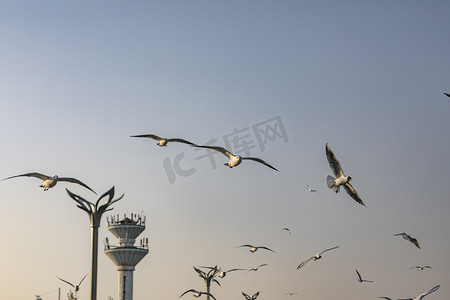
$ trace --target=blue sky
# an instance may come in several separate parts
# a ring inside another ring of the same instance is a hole
[[[0,20],[0,94],[1,178],[34,171],[78,178],[101,194],[115,185],[117,195],[126,194],[115,206],[114,213],[145,212],[148,228],[142,235],[150,239],[150,252],[135,269],[134,299],[177,299],[186,289],[203,289],[203,283],[191,267],[217,264],[225,269],[250,268],[265,262],[269,266],[254,273],[232,273],[211,290],[216,299],[237,298],[260,291],[259,299],[279,299],[289,292],[299,292],[289,299],[375,299],[379,296],[411,298],[441,283],[441,287],[430,299],[450,298],[449,277],[450,226],[448,193],[450,102],[443,92],[450,92],[449,2],[394,1],[363,2],[307,1],[215,1],[135,1],[128,3],[117,1],[1,1]],[[89,219],[66,194],[65,187],[94,202],[95,196],[81,187],[64,182],[43,193],[36,178],[19,178],[0,182],[0,199],[6,221],[0,232],[5,241],[0,254],[2,294],[9,299],[23,299],[61,287],[64,296],[68,290],[55,276],[77,281],[89,270]],[[133,139],[130,135],[152,133],[168,137],[179,137],[201,144],[216,138],[217,145],[225,146],[224,138],[235,130],[246,130],[253,145],[251,155],[264,159],[279,169],[281,173],[249,161],[234,169],[224,168],[225,156],[215,155],[216,169],[194,149],[178,143],[160,149],[153,140]],[[331,172],[324,153],[328,142],[368,208],[358,205],[345,192],[335,195],[326,187],[325,178]],[[100,251],[98,299],[117,298],[117,272],[112,262]],[[273,119],[282,121],[288,140],[274,139],[260,149],[251,126]],[[196,170],[191,176],[179,176],[171,183],[165,162],[172,162],[182,154],[181,168]],[[297,271],[296,266],[311,254],[336,245],[341,247]],[[268,246],[278,253],[251,252],[235,247],[247,243]],[[422,250],[392,234],[406,231],[419,240]],[[357,284],[355,267],[374,284]],[[112,238],[104,219],[99,238]],[[408,269],[417,265],[432,265],[433,269],[420,272]],[[88,281],[79,292],[80,299],[88,298]],[[319,192],[307,193],[307,183]],[[280,229],[290,227],[291,236]],[[56,299],[55,293],[43,298]]]

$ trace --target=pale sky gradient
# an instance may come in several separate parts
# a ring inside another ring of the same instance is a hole
[[[125,194],[112,213],[145,212],[148,227],[141,236],[150,238],[150,253],[138,264],[134,276],[134,299],[177,299],[185,290],[205,288],[192,266],[217,265],[225,269],[254,267],[264,262],[270,265],[253,273],[233,272],[221,281],[222,287],[212,286],[212,293],[218,300],[243,299],[241,291],[252,295],[260,290],[258,299],[375,299],[379,296],[398,298],[414,297],[440,283],[441,288],[426,299],[450,299],[450,201],[449,197],[450,99],[442,93],[450,91],[450,1],[45,1],[0,1],[0,135],[2,139],[0,178],[30,172],[79,178],[101,194],[115,186],[117,195]],[[0,290],[4,299],[23,300],[61,287],[63,296],[70,290],[56,276],[78,282],[90,269],[90,231],[88,217],[66,193],[65,188],[94,202],[96,195],[74,184],[62,183],[43,193],[38,178],[19,178],[0,182],[0,202],[2,206]],[[158,148],[155,141],[128,137],[132,135],[152,133],[168,137],[180,137],[202,145],[214,137],[218,146],[225,146],[223,138],[234,131],[246,129],[279,116],[289,139],[269,141],[263,151],[251,135],[252,153],[279,168],[281,174],[257,163],[246,161],[234,169],[225,168],[226,156],[216,155],[216,169],[205,159],[196,159],[203,153],[180,143]],[[324,153],[328,142],[368,208],[355,203],[344,191],[336,195],[327,188],[324,180],[331,172]],[[117,271],[113,263],[100,251],[98,299],[117,298]],[[172,161],[183,152],[182,169],[196,169],[192,176],[178,176],[171,183],[163,161]],[[337,245],[341,246],[297,271],[295,266],[315,252]],[[259,251],[253,254],[238,245],[249,243],[269,247],[277,253]],[[419,240],[422,250],[393,234],[405,231]],[[89,299],[89,279],[85,280],[79,293],[80,299]],[[103,219],[99,243],[106,237],[115,242]],[[355,267],[374,284],[361,284],[356,281]],[[408,268],[418,265],[431,265],[433,269],[420,272]],[[319,191],[313,194],[307,192],[307,183]],[[58,299],[54,292],[43,299]],[[292,235],[280,230],[289,226]],[[290,291],[299,295],[283,296]]]

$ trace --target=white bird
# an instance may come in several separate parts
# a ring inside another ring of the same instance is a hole
[[[273,251],[273,250],[263,246],[255,246],[247,244],[245,245],[237,246],[240,247],[249,247],[250,249],[249,251],[253,253],[257,251],[259,249],[264,249],[275,253],[275,251]]]
[[[409,268],[411,269],[418,269],[416,270],[421,271],[425,269],[426,268],[430,268],[430,269],[433,267],[426,265],[428,266],[417,266]]]
[[[252,160],[261,163],[274,170],[278,171],[280,171],[263,160],[259,158],[251,157],[244,157],[237,155],[235,155],[229,151],[224,148],[217,146],[198,146],[196,145],[195,147],[210,149],[215,150],[223,154],[229,158],[229,162],[228,162],[223,165],[229,166],[227,167],[232,168],[238,166],[242,161],[243,160]]]
[[[74,288],[75,289],[75,293],[77,293],[79,291],[81,284],[85,278],[89,273],[87,273],[81,280],[79,284],[77,285],[75,285],[57,276],[58,279],[68,284]]]
[[[394,234],[394,236],[398,236],[401,235],[404,239],[409,241],[414,244],[417,248],[421,249],[421,248],[417,240],[417,239],[414,238],[407,234],[403,232],[403,233]]]
[[[53,187],[58,183],[56,182],[62,181],[74,183],[78,184],[88,189],[94,193],[96,194],[96,192],[88,186],[82,182],[74,178],[66,177],[59,177],[56,175],[52,177],[35,172],[31,172],[33,173],[28,173],[9,177],[2,180],[2,181],[5,180],[18,177],[35,177],[40,179],[44,181],[42,185],[39,187],[43,187],[45,192],[46,191]]]
[[[194,293],[193,296],[197,298],[198,298],[203,295],[208,295],[214,299],[215,300],[217,299],[211,294],[206,292],[198,291],[194,289],[191,289],[186,291],[182,294],[181,294],[179,298],[180,298],[185,295],[185,294],[190,292]]]
[[[307,263],[311,260],[313,260],[315,261],[321,258],[322,257],[321,255],[326,252],[337,248],[340,246],[336,246],[331,248],[330,248],[317,253],[304,261],[297,266],[297,270],[298,270],[304,266]]]
[[[439,289],[440,285],[437,285],[431,289],[427,292],[422,293],[414,298],[398,299],[399,300],[421,300],[425,298],[425,296],[426,296],[434,292]]]
[[[328,187],[336,193],[338,193],[340,189],[340,186],[343,186],[347,193],[357,202],[365,206],[364,202],[362,200],[356,191],[350,183],[352,179],[350,176],[345,176],[339,161],[336,157],[327,143],[326,146],[326,156],[329,164],[336,178],[332,176],[328,175],[326,180]]]
[[[307,184],[308,190],[310,192],[317,192],[317,190],[313,189],[308,185],[310,184]]]
[[[245,299],[250,300],[255,300],[258,296],[260,292],[259,291],[252,296],[251,297],[243,292],[241,293],[244,295]]]
[[[258,266],[250,269],[246,272],[254,271],[258,271],[260,267],[266,266],[269,264],[261,264]]]
[[[184,143],[192,146],[196,146],[195,144],[186,140],[179,138],[163,138],[153,134],[145,134],[141,135],[137,135],[131,136],[129,137],[133,137],[150,138],[158,141],[157,145],[161,147],[166,146],[169,142],[173,142]]]
[[[227,273],[235,271],[240,271],[238,270],[244,271],[247,269],[235,268],[233,269],[232,269],[225,271],[220,271],[220,270],[219,268],[218,270],[221,272],[219,272],[218,276],[221,278],[224,278],[227,274]],[[210,267],[202,266],[200,267],[207,268],[213,270],[217,270],[217,269],[216,267]]]
[[[363,278],[361,276],[357,269],[355,269],[358,277],[357,281],[363,283],[361,282],[365,282],[372,283],[373,281],[361,279]]]

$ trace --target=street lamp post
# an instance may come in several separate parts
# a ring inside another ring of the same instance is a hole
[[[91,295],[90,300],[97,300],[97,278],[98,256],[98,229],[100,226],[102,216],[104,212],[114,209],[109,207],[113,204],[123,198],[124,194],[118,198],[113,200],[114,194],[114,186],[109,191],[100,196],[96,201],[95,204],[71,192],[67,188],[66,190],[70,197],[77,202],[77,207],[83,210],[88,214],[90,222],[91,232]],[[100,200],[108,195],[109,198],[104,205],[99,205]]]

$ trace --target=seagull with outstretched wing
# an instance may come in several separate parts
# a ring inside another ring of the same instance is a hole
[[[355,269],[358,277],[357,280],[357,281],[363,283],[361,282],[365,282],[372,283],[373,281],[361,279],[363,278],[361,276],[357,269]]]
[[[246,300],[253,300],[257,299],[258,296],[260,292],[259,291],[252,296],[251,297],[243,292],[242,293]]]
[[[232,168],[238,166],[242,161],[243,160],[252,160],[260,163],[274,170],[279,171],[279,170],[274,167],[263,160],[259,158],[253,157],[244,157],[237,155],[235,155],[229,151],[222,147],[216,146],[194,146],[196,147],[209,149],[217,151],[228,157],[229,161],[228,162],[224,164],[230,168]]]
[[[352,179],[350,176],[345,176],[339,161],[336,157],[327,142],[326,147],[326,157],[335,177],[328,175],[326,180],[327,186],[331,189],[336,193],[338,193],[342,185],[345,190],[354,200],[360,204],[366,206],[356,191],[350,183]]]
[[[261,246],[255,246],[247,244],[243,245],[237,247],[249,247],[250,249],[249,251],[253,253],[257,251],[259,249],[263,249],[276,253],[275,251],[267,247]]]
[[[417,240],[417,239],[414,238],[404,232],[402,233],[394,234],[394,236],[401,236],[406,240],[414,244],[417,248],[421,249],[421,248]]]
[[[179,138],[163,138],[153,134],[143,134],[141,135],[134,135],[129,137],[131,137],[150,138],[158,141],[157,145],[161,147],[166,146],[170,142],[175,142],[187,144],[192,146],[196,146],[195,144],[186,140]]]
[[[310,257],[301,263],[297,266],[297,270],[298,270],[304,266],[307,263],[311,260],[315,260],[314,261],[321,259],[319,258],[322,258],[322,254],[328,251],[338,248],[340,246],[336,246],[331,248],[330,248],[317,253],[314,255]]]
[[[86,277],[89,273],[87,273],[81,280],[78,285],[75,285],[68,281],[61,278],[57,276],[58,279],[68,284],[74,288],[76,293],[79,291],[81,284]]]
[[[423,299],[428,295],[438,290],[440,286],[441,285],[437,285],[431,289],[427,292],[422,293],[414,298],[398,299],[399,300],[421,300]]]
[[[59,177],[56,175],[52,177],[40,173],[34,172],[30,172],[32,173],[27,173],[19,175],[8,177],[1,181],[5,180],[20,177],[34,177],[43,180],[42,186],[41,184],[40,187],[44,188],[44,192],[51,188],[55,186],[59,181],[69,182],[73,183],[78,184],[86,188],[96,194],[96,192],[88,186],[82,182],[74,178],[68,177]]]
[[[186,294],[190,292],[192,292],[194,297],[198,298],[203,295],[208,295],[214,299],[215,300],[217,299],[211,294],[207,292],[198,291],[194,289],[189,289],[179,296],[179,298],[180,298]]]

